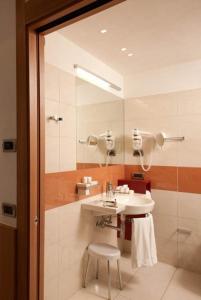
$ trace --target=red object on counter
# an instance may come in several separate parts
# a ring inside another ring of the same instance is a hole
[[[147,194],[146,193],[147,190],[151,192],[151,181],[147,180],[131,180],[119,179],[118,182],[118,186],[121,186],[127,184],[129,188],[130,189],[134,190],[135,193]]]

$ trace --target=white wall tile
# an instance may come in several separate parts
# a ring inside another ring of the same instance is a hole
[[[186,230],[188,232],[179,232],[178,235],[178,240],[180,244],[181,242],[180,246],[187,244],[190,244],[199,247],[201,246],[201,220],[199,219],[182,218],[178,218],[178,228]]]
[[[46,137],[45,146],[46,147],[45,164],[46,168],[45,166],[46,173],[51,173],[58,172],[59,168],[60,156],[59,147],[59,137]]]
[[[154,165],[180,166],[195,167],[200,167],[201,165],[200,151],[201,141],[199,130],[201,123],[201,106],[200,102],[201,92],[200,88],[195,90],[184,91],[173,93],[157,95],[131,99],[126,99],[125,104],[125,119],[126,135],[130,134],[130,128],[138,128],[155,133],[162,131],[168,136],[185,136],[185,142],[170,142],[165,144],[162,151],[159,149],[154,150],[153,161]],[[126,163],[132,163],[132,153],[126,151]],[[128,144],[126,143],[126,149]]]
[[[58,243],[54,243],[56,244],[48,245],[49,246],[45,248],[45,277],[47,281],[50,280],[58,278],[59,270],[60,272],[59,265],[59,245]]]
[[[179,217],[184,218],[188,218],[201,220],[201,196],[200,194],[184,193],[178,193],[178,213]]]
[[[60,137],[60,160],[59,171],[65,171],[76,170],[76,140],[73,138]]]
[[[173,216],[163,215],[154,215],[154,224],[156,236],[167,240],[172,240],[177,241],[177,234],[178,222],[177,217]]]
[[[60,70],[59,78],[60,94],[60,102],[63,103],[74,106],[76,105],[76,101],[75,94],[76,93],[75,88],[75,76],[67,72]]]
[[[178,253],[178,243],[176,239],[171,239],[169,240],[162,237],[161,236],[159,237],[156,236],[156,241],[157,253],[158,261],[166,263],[173,266],[177,267],[179,266]]]
[[[157,214],[173,216],[177,216],[178,214],[178,193],[176,192],[170,191],[158,190],[152,189],[152,197],[155,202],[155,206],[154,209],[153,214]]]
[[[63,119],[62,123],[61,121],[60,124],[60,136],[63,137],[68,137],[72,138],[76,140],[76,107],[72,105],[69,105],[65,103],[60,103],[60,107],[59,108],[60,112],[59,114]]]
[[[75,91],[75,79],[74,75],[68,73],[50,64],[45,64],[45,83],[46,105],[45,110],[46,122],[45,126],[46,148],[46,171],[47,173],[63,171],[76,170],[76,111],[75,102],[76,98]],[[56,122],[47,118],[53,115],[64,118],[62,122]]]
[[[55,120],[49,120],[50,116],[59,116],[59,102],[46,99],[45,106],[45,136],[48,137],[59,137],[59,132],[60,128],[59,126],[60,126],[59,122],[53,121]]]
[[[165,94],[136,98],[126,100],[125,105],[125,110],[126,120],[132,120],[148,118],[157,118],[158,116],[162,117],[173,116],[177,114],[178,112],[178,103],[176,95],[174,93],[172,94]]]
[[[193,114],[198,115],[196,114],[201,114],[201,89],[196,89],[194,90],[186,91],[178,93],[179,97],[178,96],[179,104],[178,111],[179,115],[183,116],[186,115]]]
[[[185,137],[185,139],[182,143],[178,143],[179,149],[179,155],[178,164],[179,166],[194,167],[201,167],[201,154],[200,156],[201,138],[200,132],[201,124],[201,115],[189,115],[187,116],[182,116],[178,117],[178,125],[180,129],[179,131],[179,135]]]
[[[58,286],[59,282],[58,277],[56,277],[50,280],[47,280],[47,278],[45,278],[45,282],[44,287],[45,285],[44,292],[44,299],[47,300],[51,300],[60,299],[58,298],[59,296],[59,284]]]
[[[59,84],[59,70],[58,68],[54,66],[49,64],[45,64],[45,98],[46,98],[59,102],[60,91]]]
[[[194,272],[198,272],[201,273],[201,254],[200,256],[201,243],[199,246],[197,245],[186,243],[179,243],[178,247],[179,255],[179,266],[183,268]]]
[[[56,208],[54,209],[53,209],[46,211],[45,216],[45,239],[46,247],[48,247],[48,246],[59,242],[59,220],[58,209]]]

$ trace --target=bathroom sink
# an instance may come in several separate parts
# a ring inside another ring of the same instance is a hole
[[[91,199],[87,199],[86,202],[82,203],[82,207],[89,210],[93,211],[95,215],[119,214],[119,213],[127,215],[135,215],[148,213],[152,211],[154,207],[155,203],[151,197],[150,191],[145,194],[139,194],[135,193],[132,195],[122,194],[116,194],[113,199],[116,199],[116,203],[117,203],[116,207],[108,206],[111,204],[106,205],[105,201],[107,196],[103,195],[100,199],[100,195],[95,196]]]
[[[154,207],[155,203],[152,199],[150,195],[150,197],[146,195],[142,195],[136,194],[138,195],[133,195],[125,205],[125,210],[124,208],[123,214],[128,215],[135,215],[148,213],[152,211]]]

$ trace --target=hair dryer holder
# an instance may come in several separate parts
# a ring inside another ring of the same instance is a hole
[[[162,146],[166,143],[164,142],[175,142],[179,141],[180,142],[184,141],[185,137],[184,136],[180,137],[167,137],[165,133],[163,132],[161,132],[156,135],[156,141],[157,143],[160,147],[164,147]]]

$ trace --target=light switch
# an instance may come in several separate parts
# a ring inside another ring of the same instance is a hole
[[[3,148],[3,152],[16,152],[16,139],[7,139],[3,140],[3,146],[2,144]]]

